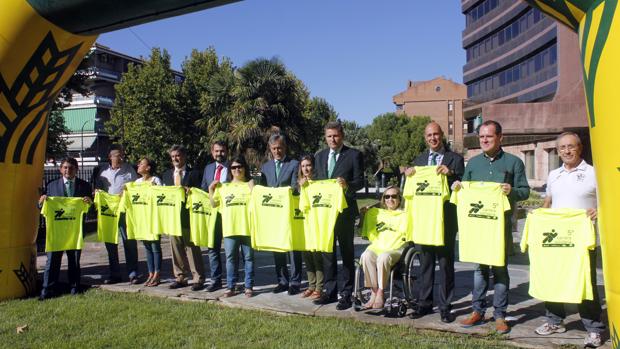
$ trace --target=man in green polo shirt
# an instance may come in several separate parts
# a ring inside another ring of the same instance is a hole
[[[501,145],[503,137],[501,125],[495,121],[487,120],[480,126],[478,134],[482,153],[470,159],[466,167],[462,181],[480,181],[501,183],[502,192],[507,195],[510,202],[511,210],[506,212],[504,229],[505,239],[505,251],[506,255],[512,254],[512,236],[511,215],[517,201],[528,199],[530,189],[525,174],[525,166],[521,159],[502,150]],[[465,327],[469,327],[483,323],[486,307],[486,294],[488,289],[490,272],[493,274],[494,286],[493,306],[497,332],[502,333],[510,332],[505,319],[508,302],[509,278],[507,265],[501,266],[477,265],[474,274],[474,288],[472,292],[472,301],[473,313],[466,319],[460,322]],[[460,183],[456,181],[452,186],[456,190],[460,189]]]

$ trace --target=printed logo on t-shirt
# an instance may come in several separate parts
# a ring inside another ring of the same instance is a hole
[[[295,208],[294,211],[294,219],[298,220],[302,220],[305,219],[304,214],[303,216],[303,211],[297,208]]]
[[[209,211],[205,211],[204,208],[205,207],[203,203],[201,202],[196,202],[192,204],[192,213],[205,215],[210,216],[211,216],[211,212]]]
[[[136,193],[132,195],[132,205],[148,205],[148,203],[146,201],[140,200],[141,196],[140,194]]]
[[[166,196],[165,194],[161,194],[157,196],[157,203],[156,201],[157,206],[174,206],[176,205],[172,202],[165,202]]]
[[[108,205],[102,205],[101,208],[100,214],[104,216],[113,217],[117,217],[117,215],[110,211]]]
[[[240,199],[233,194],[231,194],[225,197],[225,203],[226,207],[235,206],[245,206],[246,204],[246,200],[243,200],[243,198]]]
[[[263,198],[261,205],[263,206],[272,207],[283,207],[282,201],[282,197],[275,197],[275,200],[271,192],[267,194],[262,196]]]
[[[431,185],[428,180],[423,180],[425,181],[415,183],[417,187],[415,193],[416,196],[441,196],[442,194],[442,189],[440,185]]]
[[[482,203],[482,201],[478,201],[477,203],[470,203],[471,208],[468,215],[469,217],[495,220],[499,219],[496,213],[498,204],[496,203],[491,204],[491,208]]]
[[[327,195],[324,198],[322,193],[313,196],[312,207],[316,207],[331,208],[332,206],[331,202],[332,197],[331,194]]]
[[[574,247],[575,245],[573,239],[574,234],[574,230],[570,229],[564,234],[559,234],[554,228],[549,232],[543,232],[543,236],[545,237],[542,242],[542,247]]]
[[[74,220],[77,218],[68,216],[63,217],[64,213],[65,215],[65,210],[63,209],[59,209],[61,210],[55,210],[55,215],[54,220],[60,221],[61,220]]]
[[[396,232],[396,231],[393,227],[388,224],[384,222],[377,222],[376,227],[376,232],[379,233],[383,232],[388,230]]]

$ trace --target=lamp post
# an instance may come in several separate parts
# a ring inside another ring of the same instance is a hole
[[[81,128],[81,148],[80,153],[81,163],[80,167],[83,168],[84,160],[84,145],[83,141],[84,139],[84,128],[88,122],[94,122],[95,124],[93,127],[93,130],[96,131],[96,121],[97,123],[100,119],[96,117],[94,120],[86,120],[83,124]],[[96,132],[95,133],[95,137],[97,137]]]

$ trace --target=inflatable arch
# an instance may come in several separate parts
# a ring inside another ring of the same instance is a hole
[[[47,115],[54,98],[73,73],[96,38],[98,34],[138,24],[231,3],[236,0],[134,0],[129,2],[120,0],[97,1],[93,0],[3,0],[0,6],[0,194],[0,299],[17,298],[34,292],[36,271],[34,242],[36,238],[38,215],[35,205],[42,176],[47,128]],[[615,324],[620,323],[620,271],[620,256],[614,256],[620,249],[620,213],[620,202],[620,157],[612,152],[620,147],[620,90],[616,85],[620,77],[620,69],[616,66],[620,60],[620,23],[613,19],[619,13],[618,0],[525,0],[529,3],[579,33],[588,115],[599,189],[599,224],[601,235],[606,293],[613,346],[619,345]]]

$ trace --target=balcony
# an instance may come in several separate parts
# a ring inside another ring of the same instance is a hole
[[[81,71],[81,73],[85,74],[88,78],[93,80],[96,79],[101,79],[113,82],[120,82],[121,77],[121,73],[107,69],[94,67],[90,67],[85,70]]]

